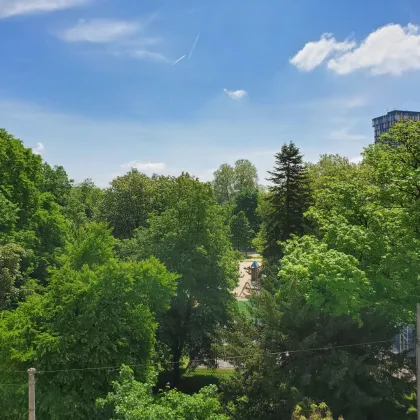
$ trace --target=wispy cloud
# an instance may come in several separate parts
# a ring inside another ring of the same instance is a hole
[[[342,124],[331,123],[339,117],[343,117],[348,122],[347,114],[333,103],[328,107],[290,110],[288,104],[272,113],[272,107],[263,107],[251,102],[239,107],[227,103],[219,96],[205,108],[199,109],[194,119],[158,119],[144,120],[140,118],[129,119],[111,115],[101,118],[84,114],[83,116],[63,113],[34,105],[11,101],[0,97],[0,112],[2,123],[10,132],[31,146],[43,141],[48,151],[48,160],[51,165],[63,165],[71,178],[81,181],[89,176],[102,186],[106,186],[113,172],[125,172],[120,166],[123,162],[132,163],[124,169],[134,166],[143,172],[149,167],[147,174],[160,173],[167,175],[178,175],[183,171],[208,180],[208,171],[226,162],[232,164],[239,158],[250,159],[258,168],[262,182],[267,170],[271,170],[274,163],[274,152],[278,152],[282,143],[291,140],[296,140],[307,161],[316,161],[321,153],[336,153],[350,157],[357,156],[365,146],[373,141],[372,127],[365,121],[366,111],[361,111],[362,122],[354,121],[348,128],[348,134],[366,135],[367,140],[338,141],[329,137],[329,132],[340,129]],[[47,144],[57,138],[61,138],[60,144],[50,150]],[[264,146],[259,145],[257,139],[263,139]],[[415,95],[414,91],[406,94]]]
[[[182,56],[176,60],[172,63],[173,66],[177,64],[181,61],[187,56],[185,55]]]
[[[189,55],[188,60],[190,60],[195,49],[199,39],[200,35],[200,33],[198,33],[196,37],[193,45],[190,51]]]
[[[66,29],[59,35],[62,39],[69,42],[107,43],[129,37],[139,32],[140,26],[138,23],[130,21],[118,20],[95,19],[90,21],[80,20],[77,25],[76,25]]]
[[[166,166],[164,162],[143,162],[135,160],[130,162],[122,164],[121,167],[123,169],[138,169],[139,171],[156,173],[160,172],[164,170]]]
[[[345,127],[343,128],[339,128],[341,129],[331,131],[329,135],[329,139],[334,140],[347,142],[348,141],[364,141],[369,140],[369,137],[363,134],[350,133],[349,128]]]
[[[42,155],[45,149],[44,144],[39,142],[38,142],[35,148],[33,148],[33,153],[36,154]]]
[[[307,43],[289,62],[301,70],[310,71],[323,63],[327,58],[331,57],[327,63],[328,69],[340,75],[346,75],[359,70],[367,70],[373,75],[400,75],[408,71],[420,70],[420,26],[411,24],[404,27],[398,24],[390,24],[379,28],[371,33],[358,45],[354,42],[347,41],[337,42],[330,34],[321,36],[321,41]]]
[[[240,100],[247,96],[248,92],[242,89],[232,91],[225,88],[224,91],[231,99],[236,100]]]
[[[51,12],[61,10],[83,5],[89,2],[91,0],[0,0],[0,17],[5,18],[20,15]]]
[[[136,50],[131,53],[132,57],[133,57],[140,60],[158,62],[166,63],[170,63],[172,61],[162,53],[146,50]]]
[[[335,39],[332,34],[324,33],[319,41],[312,42],[308,42],[289,62],[302,71],[310,71],[319,65],[334,52],[342,52],[350,50],[356,46],[355,42],[350,41],[338,42]]]
[[[140,60],[167,63],[173,62],[166,55],[160,52],[148,49],[162,41],[158,38],[145,36],[144,32],[148,22],[147,20],[145,24],[127,20],[99,19],[88,20],[90,21],[80,20],[76,25],[66,29],[59,34],[60,38],[67,42],[75,43],[80,42],[105,45],[100,51],[115,57],[129,57]]]

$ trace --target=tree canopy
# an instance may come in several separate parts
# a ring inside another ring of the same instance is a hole
[[[300,419],[392,420],[412,417],[415,412],[415,360],[410,333],[420,295],[420,122],[400,121],[379,142],[364,149],[362,162],[355,164],[338,155],[322,155],[317,163],[307,163],[295,143],[285,144],[275,158],[267,190],[258,185],[257,168],[248,160],[238,160],[233,167],[223,163],[210,184],[183,172],[180,176],[148,176],[134,169],[114,179],[107,188],[100,189],[90,179],[75,184],[60,165],[52,167],[5,130],[0,130],[0,418],[10,420],[25,417],[27,402],[27,368],[36,367],[37,415],[43,420],[111,419],[134,420],[159,418],[216,420],[229,419],[257,420]],[[247,302],[238,302],[232,292],[238,284],[240,253],[250,248],[250,242],[262,255],[262,269]],[[394,344],[403,327],[408,333],[397,352]],[[226,371],[217,367],[223,360],[236,368]],[[170,378],[167,388],[160,390],[164,378]]]
[[[160,259],[168,269],[180,275],[176,296],[172,299],[171,308],[160,320],[159,336],[162,343],[167,347],[173,361],[175,381],[179,378],[179,364],[182,356],[187,355],[193,360],[200,358],[204,364],[212,353],[211,348],[215,329],[227,322],[229,310],[234,301],[231,291],[236,285],[238,275],[236,260],[229,239],[229,228],[225,225],[223,211],[214,200],[210,184],[204,184],[186,174],[174,180],[172,192],[177,199],[173,201],[173,205],[160,215],[151,215],[149,219],[149,227],[139,230],[135,238],[124,245],[122,253],[137,260],[153,255]]]
[[[216,200],[221,204],[225,202],[228,202],[235,197],[235,195],[250,189],[256,189],[258,185],[258,177],[256,168],[249,160],[241,159],[235,162],[234,167],[227,164],[222,164],[214,173],[213,187]]]
[[[177,276],[168,272],[163,265],[153,258],[139,262],[122,262],[114,257],[112,236],[100,224],[85,227],[83,239],[70,242],[66,248],[61,267],[53,272],[47,292],[42,294],[32,294],[14,311],[4,313],[0,323],[0,370],[11,371],[20,371],[31,365],[41,372],[37,381],[38,396],[37,401],[38,412],[47,419],[104,419],[103,415],[95,410],[95,400],[109,391],[110,380],[117,378],[115,370],[93,368],[120,366],[124,363],[134,365],[137,376],[145,379],[154,353],[156,322],[156,316],[167,308],[175,289]],[[23,415],[25,411],[25,394],[12,388],[3,391],[0,406],[1,412],[13,419]],[[10,382],[17,381],[11,372]]]
[[[197,394],[191,395],[184,394],[174,389],[160,390],[157,394],[152,391],[156,380],[151,374],[146,382],[136,382],[132,371],[129,367],[123,366],[118,380],[113,383],[114,390],[108,394],[106,398],[98,401],[100,408],[110,404],[116,414],[115,420],[159,420],[163,419],[180,420],[228,420],[228,417],[222,413],[222,408],[219,400],[217,397],[217,388],[214,386],[203,387]]]

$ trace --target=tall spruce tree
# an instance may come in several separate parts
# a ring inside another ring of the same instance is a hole
[[[278,242],[285,241],[290,238],[292,234],[302,235],[304,230],[304,225],[303,214],[308,209],[310,199],[309,186],[306,169],[303,161],[303,157],[298,149],[292,141],[288,145],[284,144],[280,152],[275,155],[275,165],[273,171],[268,172],[270,176],[266,179],[274,184],[269,189],[269,193],[266,198],[269,202],[271,209],[267,216],[266,225],[264,230],[265,240],[265,248],[263,254],[268,263],[277,263],[281,256],[281,248]]]

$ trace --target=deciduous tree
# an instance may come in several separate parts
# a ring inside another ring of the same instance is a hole
[[[233,212],[234,214],[238,214],[241,210],[244,212],[247,219],[248,220],[252,230],[256,233],[259,231],[260,218],[257,212],[258,204],[258,198],[260,194],[261,194],[257,188],[246,188],[239,192],[235,197]]]
[[[40,156],[33,153],[31,149],[24,147],[21,141],[15,138],[4,129],[0,129],[0,191],[4,197],[16,206],[18,213],[17,227],[22,228],[26,227],[31,217],[36,211],[38,207],[39,187],[42,181],[42,160]]]
[[[110,418],[95,409],[95,400],[111,391],[110,383],[118,373],[109,367],[117,367],[123,364],[134,365],[137,378],[145,381],[154,353],[156,325],[156,315],[167,309],[171,297],[175,290],[177,276],[168,272],[154,257],[140,262],[122,262],[114,258],[112,237],[101,227],[93,225],[85,227],[78,235],[85,237],[69,243],[61,268],[55,270],[45,294],[33,294],[14,311],[4,311],[0,320],[0,383],[16,383],[15,387],[1,388],[0,409],[3,417],[13,419],[24,417],[27,405],[24,380],[12,372],[25,370],[30,365],[45,373],[37,375],[37,412],[40,417],[51,420],[103,419]]]
[[[148,379],[144,382],[139,382],[135,380],[132,370],[128,367],[123,367],[121,371],[119,379],[113,383],[114,390],[108,394],[106,398],[98,401],[99,406],[104,407],[109,405],[113,408],[115,420],[160,420],[164,419],[183,420],[187,419],[196,420],[228,420],[228,417],[222,413],[222,408],[217,395],[217,388],[213,385],[202,388],[197,394],[191,395],[184,394],[174,389],[169,389],[155,393],[153,389],[157,378],[153,375],[149,375]]]
[[[240,159],[235,162],[234,171],[234,190],[238,193],[246,189],[250,189],[257,188],[258,184],[258,177],[256,168],[249,160],[245,159]]]
[[[248,160],[244,159],[236,160],[234,167],[227,164],[222,164],[214,173],[213,187],[216,200],[221,204],[228,202],[234,198],[238,194],[250,189],[256,189],[258,186],[258,176],[256,167]]]
[[[231,235],[233,247],[237,250],[242,251],[249,250],[251,239],[254,233],[246,217],[245,212],[241,211],[237,214],[232,216],[230,224],[231,231]]]
[[[217,201],[221,204],[229,201],[233,196],[234,192],[235,174],[235,169],[231,166],[227,164],[222,164],[214,173],[213,187],[215,196]]]
[[[171,308],[160,320],[159,337],[161,343],[169,349],[174,369],[174,382],[178,382],[180,373],[179,364],[182,356],[189,356],[191,360],[201,359],[203,363],[207,363],[207,359],[214,356],[211,346],[214,341],[215,330],[225,324],[228,318],[230,309],[235,302],[231,291],[235,286],[238,278],[237,263],[229,239],[229,227],[225,223],[223,210],[214,199],[210,184],[201,182],[187,174],[183,174],[175,180],[172,186],[172,195],[177,199],[172,201],[173,205],[160,215],[152,215],[149,219],[149,227],[139,231],[133,241],[129,241],[123,245],[123,254],[139,260],[149,256],[154,256],[161,260],[170,271],[178,273],[181,277],[179,281],[176,296],[172,299]]]

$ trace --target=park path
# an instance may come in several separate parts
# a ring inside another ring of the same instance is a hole
[[[247,259],[239,262],[239,279],[238,286],[234,289],[233,293],[238,301],[244,301],[248,300],[249,294],[246,287],[248,285],[252,288],[254,287],[251,283],[251,276],[244,268],[250,267],[253,262],[257,261],[261,263],[261,257],[257,254],[252,254],[250,259]],[[226,361],[219,359],[216,360],[218,368],[223,369],[234,369],[234,365]]]
[[[257,254],[253,254],[250,259],[244,260],[239,263],[239,280],[238,285],[233,292],[233,293],[238,301],[244,301],[248,300],[249,294],[249,288],[247,291],[247,286],[253,289],[254,288],[251,282],[251,276],[245,269],[250,266],[255,261],[261,262],[261,257]],[[217,362],[218,368],[227,369],[234,369],[234,365],[224,360],[218,359]]]

